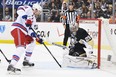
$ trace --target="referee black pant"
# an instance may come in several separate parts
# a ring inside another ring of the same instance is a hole
[[[63,45],[65,45],[66,47],[68,39],[70,37],[70,33],[69,24],[67,24],[66,27],[64,34]]]

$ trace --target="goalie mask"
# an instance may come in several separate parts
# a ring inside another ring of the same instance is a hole
[[[76,23],[70,23],[69,26],[71,32],[76,32],[78,29],[79,25]]]

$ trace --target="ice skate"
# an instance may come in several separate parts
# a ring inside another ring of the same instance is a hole
[[[34,63],[32,63],[28,61],[23,61],[23,66],[30,66],[30,67],[34,66]]]
[[[9,65],[7,69],[8,73],[11,74],[20,74],[21,73],[21,69],[16,68],[11,65]]]
[[[26,57],[25,59],[24,57],[23,66],[27,66],[32,67],[34,66],[34,63],[32,63],[27,60],[26,61]]]

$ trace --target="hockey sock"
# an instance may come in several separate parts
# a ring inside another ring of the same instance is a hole
[[[25,60],[28,60],[29,61],[32,54],[32,52],[26,52],[25,56]]]
[[[16,65],[20,58],[23,53],[24,53],[25,49],[24,47],[17,47],[15,52],[13,56],[12,57],[11,63],[10,64],[14,66]]]
[[[26,60],[28,60],[29,61],[32,54],[32,52],[35,46],[35,42],[32,42],[26,46],[26,51],[25,56]]]

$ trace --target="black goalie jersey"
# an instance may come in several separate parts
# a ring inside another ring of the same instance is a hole
[[[85,47],[85,45],[84,44],[80,44],[79,41],[80,39],[81,41],[81,39],[86,41],[87,42],[91,41],[92,39],[92,38],[87,32],[87,31],[82,28],[78,28],[78,29],[75,34],[71,35],[71,39],[77,40],[75,41],[77,42],[73,44],[75,45],[71,47],[69,53],[69,55],[75,56],[75,51],[77,54],[76,53],[76,57],[78,53],[78,55],[84,54],[82,53],[86,53],[84,49]]]

